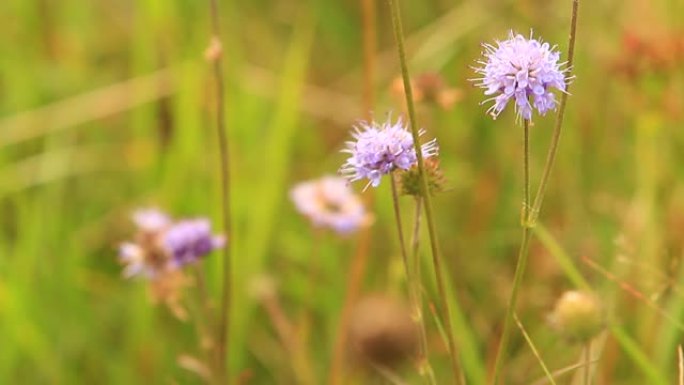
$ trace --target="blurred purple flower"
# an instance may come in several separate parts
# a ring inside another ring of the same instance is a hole
[[[223,237],[212,235],[209,221],[205,219],[182,220],[175,222],[166,214],[156,209],[140,209],[133,213],[132,219],[138,230],[132,242],[125,242],[119,245],[119,260],[125,265],[123,275],[127,278],[134,276],[143,276],[147,278],[154,279],[166,273],[193,262],[217,248],[222,247],[225,243]]]
[[[352,182],[363,179],[370,180],[364,189],[371,185],[376,188],[380,183],[382,176],[398,169],[406,170],[417,163],[417,159],[412,136],[400,117],[394,124],[389,117],[386,122],[381,124],[374,122],[361,122],[355,129],[353,135],[354,141],[348,141],[343,152],[351,154],[345,163],[340,169],[340,173]],[[423,156],[427,158],[438,154],[438,147],[435,138],[421,146]],[[423,135],[425,131],[421,129],[418,135]]]
[[[515,109],[518,118],[531,120],[533,107],[543,116],[548,110],[555,110],[557,103],[555,96],[551,91],[553,87],[565,93],[567,79],[565,74],[569,69],[561,67],[566,63],[559,63],[560,53],[553,47],[532,37],[528,39],[510,30],[508,39],[504,41],[496,41],[497,47],[490,44],[483,44],[485,61],[478,61],[482,66],[474,70],[483,77],[474,80],[480,82],[475,85],[485,89],[485,95],[495,95],[483,102],[494,102],[487,112],[495,118],[501,113],[511,99],[515,99]]]
[[[163,235],[163,244],[170,255],[170,262],[172,266],[179,267],[195,262],[212,251],[225,245],[225,238],[221,236],[216,236],[211,233],[211,226],[209,220],[205,219],[192,219],[190,220],[181,220],[170,227]]]
[[[329,176],[325,176],[320,179],[302,182],[296,185],[290,192],[290,196],[298,211],[310,219],[316,227],[328,227],[341,234],[348,234],[370,224],[372,217],[367,213],[361,200],[352,190],[344,178]]]

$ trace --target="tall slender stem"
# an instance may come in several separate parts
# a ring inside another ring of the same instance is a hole
[[[427,355],[427,342],[424,323],[421,310],[417,283],[416,280],[415,270],[411,268],[411,262],[409,261],[407,247],[405,241],[397,188],[397,183],[394,172],[390,176],[394,211],[402,258],[407,279],[408,293],[411,310],[413,319],[416,323],[419,330],[419,353],[418,362],[421,369],[421,374],[429,384],[434,384]],[[415,237],[414,244],[417,244]]]
[[[498,383],[505,355],[507,351],[513,314],[517,303],[518,291],[521,284],[527,262],[531,228],[535,226],[541,208],[551,171],[556,157],[568,95],[569,85],[562,95],[558,114],[555,122],[554,131],[548,152],[539,187],[531,209],[529,209],[529,189],[524,194],[528,209],[523,208],[523,218],[522,222],[523,232],[512,290],[505,319],[503,333],[501,337],[496,357],[492,383],[494,385]],[[579,0],[573,0],[568,49],[568,78],[572,77],[572,69],[575,43]],[[525,154],[525,184],[529,186],[529,158],[527,154],[529,150],[526,143]],[[526,134],[527,138],[527,121],[526,123]]]
[[[221,180],[222,221],[224,234],[230,240],[223,249],[223,284],[221,301],[220,318],[217,334],[218,334],[217,362],[219,383],[230,384],[229,357],[229,342],[230,312],[232,292],[231,237],[230,178],[230,159],[229,146],[225,123],[225,92],[222,55],[222,48],[220,34],[220,20],[218,4],[218,0],[209,0],[210,5],[212,36],[208,56],[213,65],[213,73],[216,90],[216,125],[219,143]]]
[[[523,201],[521,213],[521,225],[525,227],[530,219],[530,171],[529,160],[530,156],[529,139],[529,121],[524,118],[523,127],[523,177],[524,181],[523,186]]]
[[[456,384],[461,384],[463,375],[458,361],[455,338],[452,328],[450,312],[443,269],[442,269],[436,229],[433,216],[431,198],[429,191],[419,136],[419,130],[416,120],[412,89],[408,70],[404,43],[403,30],[399,6],[397,0],[388,0],[391,11],[391,16],[403,80],[406,100],[410,123],[410,127],[414,143],[417,159],[419,173],[421,177],[421,193],[423,200],[435,273],[445,327],[448,341],[450,357],[454,380]]]
[[[415,304],[414,317],[419,321],[419,334],[420,352],[421,356],[419,362],[421,375],[423,375],[429,383],[435,385],[436,383],[434,372],[429,360],[429,352],[424,318],[423,313],[423,303],[422,299],[423,291],[421,265],[419,252],[420,236],[420,227],[422,212],[422,199],[416,196],[415,204],[414,222],[411,243],[411,258],[410,263],[412,267],[411,273],[413,276],[412,281],[413,285],[412,289],[415,300]]]
[[[524,178],[523,197],[521,216],[521,225],[523,228],[523,234],[516,267],[513,285],[504,322],[504,326],[495,361],[493,380],[492,384],[497,384],[508,348],[518,295],[526,267],[528,255],[529,242],[531,235],[529,224],[530,191],[529,168],[529,121],[525,119],[523,130],[523,174]]]
[[[543,170],[541,179],[534,201],[529,220],[530,226],[534,226],[538,218],[545,194],[550,176],[551,171],[554,165],[562,129],[570,85],[566,85],[566,92],[562,93],[560,102],[559,111],[555,121],[554,129],[549,149],[547,155],[546,163]],[[579,0],[573,0],[571,21],[567,56],[568,74],[569,79],[572,75],[574,62],[574,58]]]

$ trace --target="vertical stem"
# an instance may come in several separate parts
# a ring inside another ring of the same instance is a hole
[[[543,201],[551,171],[555,162],[567,101],[569,86],[566,86],[566,92],[562,93],[559,110],[555,123],[554,130],[538,190],[531,209],[523,210],[523,233],[512,291],[507,312],[502,335],[496,357],[492,384],[497,385],[508,344],[512,317],[517,299],[518,291],[527,262],[530,234],[530,230],[535,226]],[[573,0],[568,49],[568,71],[567,78],[571,78],[574,55],[579,0]],[[529,175],[525,175],[525,185],[529,184]],[[525,192],[526,198],[529,203],[529,192]],[[529,149],[525,149],[526,154]]]
[[[559,111],[555,121],[554,131],[552,137],[541,179],[540,184],[535,197],[529,220],[531,227],[536,223],[544,198],[550,176],[551,171],[554,165],[560,139],[569,90],[569,83],[566,88],[566,92],[562,93],[561,96]],[[567,59],[568,71],[567,78],[571,78],[573,69],[576,34],[579,0],[573,0],[571,21],[569,39]]]
[[[410,127],[414,143],[421,182],[421,193],[423,200],[430,241],[431,250],[442,312],[448,341],[451,365],[455,384],[461,384],[463,375],[458,361],[454,334],[452,328],[449,304],[447,297],[444,274],[441,264],[441,257],[439,251],[437,236],[432,210],[431,197],[429,192],[423,157],[413,101],[413,96],[407,64],[399,5],[396,0],[388,0],[391,11],[392,21],[399,59],[401,67],[405,93],[410,123]]]
[[[523,137],[523,177],[524,175],[523,200],[521,214],[521,225],[523,228],[523,234],[516,267],[512,289],[504,322],[504,326],[495,361],[493,380],[492,384],[497,384],[502,369],[505,356],[507,352],[518,295],[527,263],[529,243],[531,233],[529,225],[530,192],[529,167],[529,121],[524,118]]]
[[[410,264],[412,267],[411,273],[413,276],[412,280],[413,284],[412,290],[415,301],[415,317],[419,323],[419,336],[420,350],[419,365],[421,375],[425,376],[427,381],[431,384],[436,384],[434,372],[429,360],[429,354],[426,330],[423,312],[423,303],[422,299],[423,291],[421,265],[419,251],[420,237],[420,225],[422,213],[422,199],[419,197],[415,197],[415,204],[414,223],[411,242],[411,257]]]
[[[424,323],[421,310],[416,275],[414,274],[415,270],[411,268],[404,236],[399,203],[399,198],[397,188],[397,183],[394,172],[390,176],[394,211],[403,262],[407,279],[408,292],[412,315],[413,319],[416,323],[419,330],[419,354],[418,361],[421,371],[421,376],[430,384],[434,384],[427,355],[427,342]],[[415,251],[417,251],[417,239],[414,237],[413,242]],[[414,235],[416,230],[414,228]]]
[[[591,339],[590,339],[586,341],[585,350],[585,355],[584,376],[584,380],[583,384],[586,385],[590,385],[591,381]]]
[[[216,90],[216,125],[219,142],[221,179],[222,222],[225,235],[229,241],[223,249],[223,283],[220,313],[220,319],[218,327],[217,354],[218,382],[224,384],[229,384],[230,380],[228,347],[229,343],[230,312],[232,289],[231,244],[232,244],[231,233],[230,182],[229,147],[225,124],[225,113],[224,109],[225,97],[224,77],[222,64],[220,30],[220,20],[218,4],[218,0],[210,0],[210,5],[212,36],[210,46],[210,59],[213,65],[213,73]]]
[[[524,125],[523,130],[523,177],[524,181],[523,186],[523,203],[521,213],[521,225],[525,227],[530,219],[530,179],[529,156],[530,152],[529,145],[529,121],[525,118],[523,124]]]
[[[397,226],[397,232],[399,240],[402,259],[407,277],[409,281],[409,286],[410,288],[411,277],[408,257],[402,223],[399,202],[399,198],[397,188],[397,184],[394,172],[390,174],[393,207],[394,213]],[[409,291],[410,297],[412,292],[410,289]]]

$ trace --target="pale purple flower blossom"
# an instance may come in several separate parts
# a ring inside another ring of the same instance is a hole
[[[372,218],[366,211],[361,199],[350,188],[346,179],[332,176],[325,176],[319,179],[302,182],[296,185],[290,192],[290,196],[298,211],[311,220],[314,226],[330,228],[341,234],[348,234],[370,224]]]
[[[556,47],[552,47],[547,43],[532,38],[528,39],[510,30],[508,39],[503,41],[497,41],[496,46],[489,44],[483,44],[484,50],[483,55],[486,60],[477,62],[483,66],[474,70],[483,77],[473,80],[480,81],[476,85],[486,90],[484,94],[493,96],[482,103],[493,101],[495,103],[486,111],[495,118],[502,112],[510,100],[514,100],[517,117],[531,121],[533,108],[537,110],[540,115],[544,115],[547,111],[556,109],[557,101],[552,89],[554,88],[562,92],[566,92],[567,81],[566,74],[568,68],[561,68],[567,63],[559,63],[560,54]]]
[[[225,243],[225,238],[221,236],[216,236],[211,233],[211,227],[210,222],[206,219],[192,219],[190,220],[182,220],[176,223],[167,230],[163,236],[163,245],[170,254],[170,262],[173,266],[180,267],[197,261],[214,250],[223,247]]]
[[[340,173],[351,182],[363,179],[368,179],[368,183],[364,189],[371,185],[376,188],[380,183],[382,176],[388,174],[397,169],[407,170],[417,163],[417,159],[412,136],[400,117],[394,124],[389,117],[385,123],[367,122],[360,122],[353,134],[354,141],[348,141],[343,152],[351,154],[347,160],[340,169]],[[438,147],[435,139],[421,145],[422,153],[424,158],[436,156],[438,152]],[[421,129],[418,135],[422,135],[426,132]]]
[[[224,246],[225,241],[223,237],[211,234],[211,228],[208,220],[204,219],[181,220],[175,222],[166,214],[156,209],[141,209],[134,212],[132,219],[138,230],[133,241],[121,243],[119,247],[119,259],[124,265],[123,275],[128,278],[134,276],[143,276],[150,279],[154,279],[164,272],[168,272],[194,262],[215,249]]]

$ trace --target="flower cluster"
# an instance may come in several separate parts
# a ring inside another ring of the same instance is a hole
[[[133,215],[133,220],[138,230],[133,242],[125,242],[120,245],[119,252],[120,260],[125,266],[123,274],[127,277],[138,276],[144,276],[152,279],[166,272],[176,270],[184,266],[195,262],[215,249],[223,247],[225,241],[223,237],[212,235],[208,219],[196,219],[182,220],[175,222],[165,214],[155,209],[144,209],[136,211]]]
[[[485,89],[485,95],[495,95],[484,102],[495,101],[487,111],[495,118],[502,112],[510,100],[514,98],[517,117],[531,121],[533,108],[543,115],[550,110],[555,110],[557,103],[552,87],[565,93],[567,83],[566,73],[568,69],[563,67],[564,63],[559,63],[560,54],[555,48],[532,37],[528,39],[519,34],[515,34],[511,31],[507,40],[503,41],[497,41],[497,45],[483,44],[484,50],[483,54],[486,60],[477,62],[483,66],[474,70],[483,76],[474,80],[479,81],[478,86]]]
[[[302,182],[296,185],[290,192],[290,196],[299,212],[310,219],[314,226],[330,228],[341,234],[348,234],[370,224],[372,217],[366,211],[361,199],[351,189],[345,179],[332,176],[325,176],[319,179]]]
[[[363,179],[368,179],[367,185],[378,186],[382,177],[398,169],[407,170],[417,163],[417,159],[412,136],[407,127],[400,118],[393,124],[390,119],[381,124],[374,122],[362,122],[356,127],[353,135],[354,141],[346,142],[346,148],[342,151],[351,154],[339,172],[352,182]],[[438,154],[438,148],[435,138],[421,146],[423,158],[429,158]],[[425,131],[421,129],[418,135],[423,135]]]

